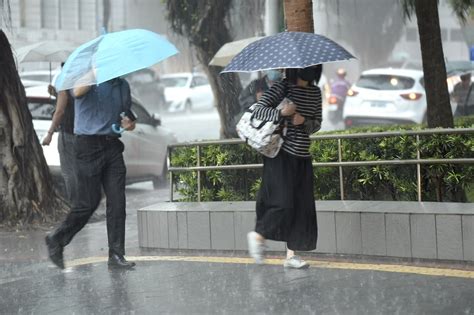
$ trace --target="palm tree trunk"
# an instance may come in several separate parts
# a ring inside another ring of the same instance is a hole
[[[415,9],[419,32],[423,64],[424,78],[427,101],[427,121],[430,128],[438,127],[451,128],[454,126],[446,78],[446,70],[442,45],[438,11],[438,2],[431,0],[415,0]]]
[[[285,14],[286,26],[288,31],[293,31],[314,33],[314,27],[312,9],[312,0],[284,0],[284,10]]]
[[[9,225],[43,222],[53,220],[66,209],[66,205],[54,189],[53,182],[38,139],[33,127],[31,115],[28,108],[24,89],[16,69],[10,45],[4,32],[0,29],[0,63],[2,67],[0,74],[0,85],[2,89],[0,96],[0,159],[1,163],[0,174],[0,222]]]

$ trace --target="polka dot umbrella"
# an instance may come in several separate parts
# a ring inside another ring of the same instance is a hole
[[[265,37],[248,45],[238,54],[234,57],[221,73],[232,72],[249,72],[273,69],[290,68],[303,68],[318,64],[355,59],[355,57],[340,45],[324,36],[312,33],[298,32],[284,32]]]

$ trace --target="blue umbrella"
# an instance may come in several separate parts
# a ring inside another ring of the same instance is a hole
[[[175,46],[162,36],[150,31],[141,29],[128,30],[104,34],[82,45],[72,52],[65,64],[61,72],[56,81],[56,86],[57,90],[66,90],[74,87],[98,84],[109,80],[153,65],[169,57],[178,53],[178,51]]]
[[[324,36],[312,33],[298,32],[284,32],[265,37],[250,44],[234,57],[221,73],[232,72],[249,72],[273,69],[290,68],[303,68],[314,65],[345,60],[355,59],[355,57],[338,44]]]

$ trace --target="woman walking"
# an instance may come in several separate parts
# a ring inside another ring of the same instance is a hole
[[[264,157],[262,184],[257,197],[256,210],[257,218],[255,231],[249,232],[247,236],[250,255],[255,259],[256,263],[263,264],[263,252],[265,239],[287,242],[287,254],[283,267],[301,269],[310,266],[296,254],[295,251],[308,251],[316,249],[317,235],[317,224],[313,191],[313,173],[311,156],[309,152],[310,142],[309,136],[320,129],[322,118],[322,106],[321,91],[316,85],[321,76],[323,66],[319,65],[302,69],[286,69],[286,78],[274,84],[261,98],[258,102],[254,113],[258,119],[278,122],[283,117],[287,124],[287,131],[286,138],[278,155],[274,158]],[[276,108],[282,102],[281,110]]]

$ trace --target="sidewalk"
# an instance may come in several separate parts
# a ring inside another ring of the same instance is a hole
[[[47,258],[44,242],[45,231],[8,233],[0,231],[0,313],[5,314],[189,314],[293,314],[298,313],[337,314],[474,314],[474,271],[360,263],[321,261],[310,259],[311,268],[307,270],[284,270],[281,259],[269,259],[264,266],[254,265],[243,252],[231,256],[222,254],[218,257],[200,256],[208,253],[188,252],[186,256],[170,251],[154,253],[138,249],[136,211],[129,209],[126,236],[127,256],[137,262],[136,270],[129,271],[109,271],[106,264],[107,248],[105,220],[88,224],[65,250],[66,271],[61,271],[51,265]]]

